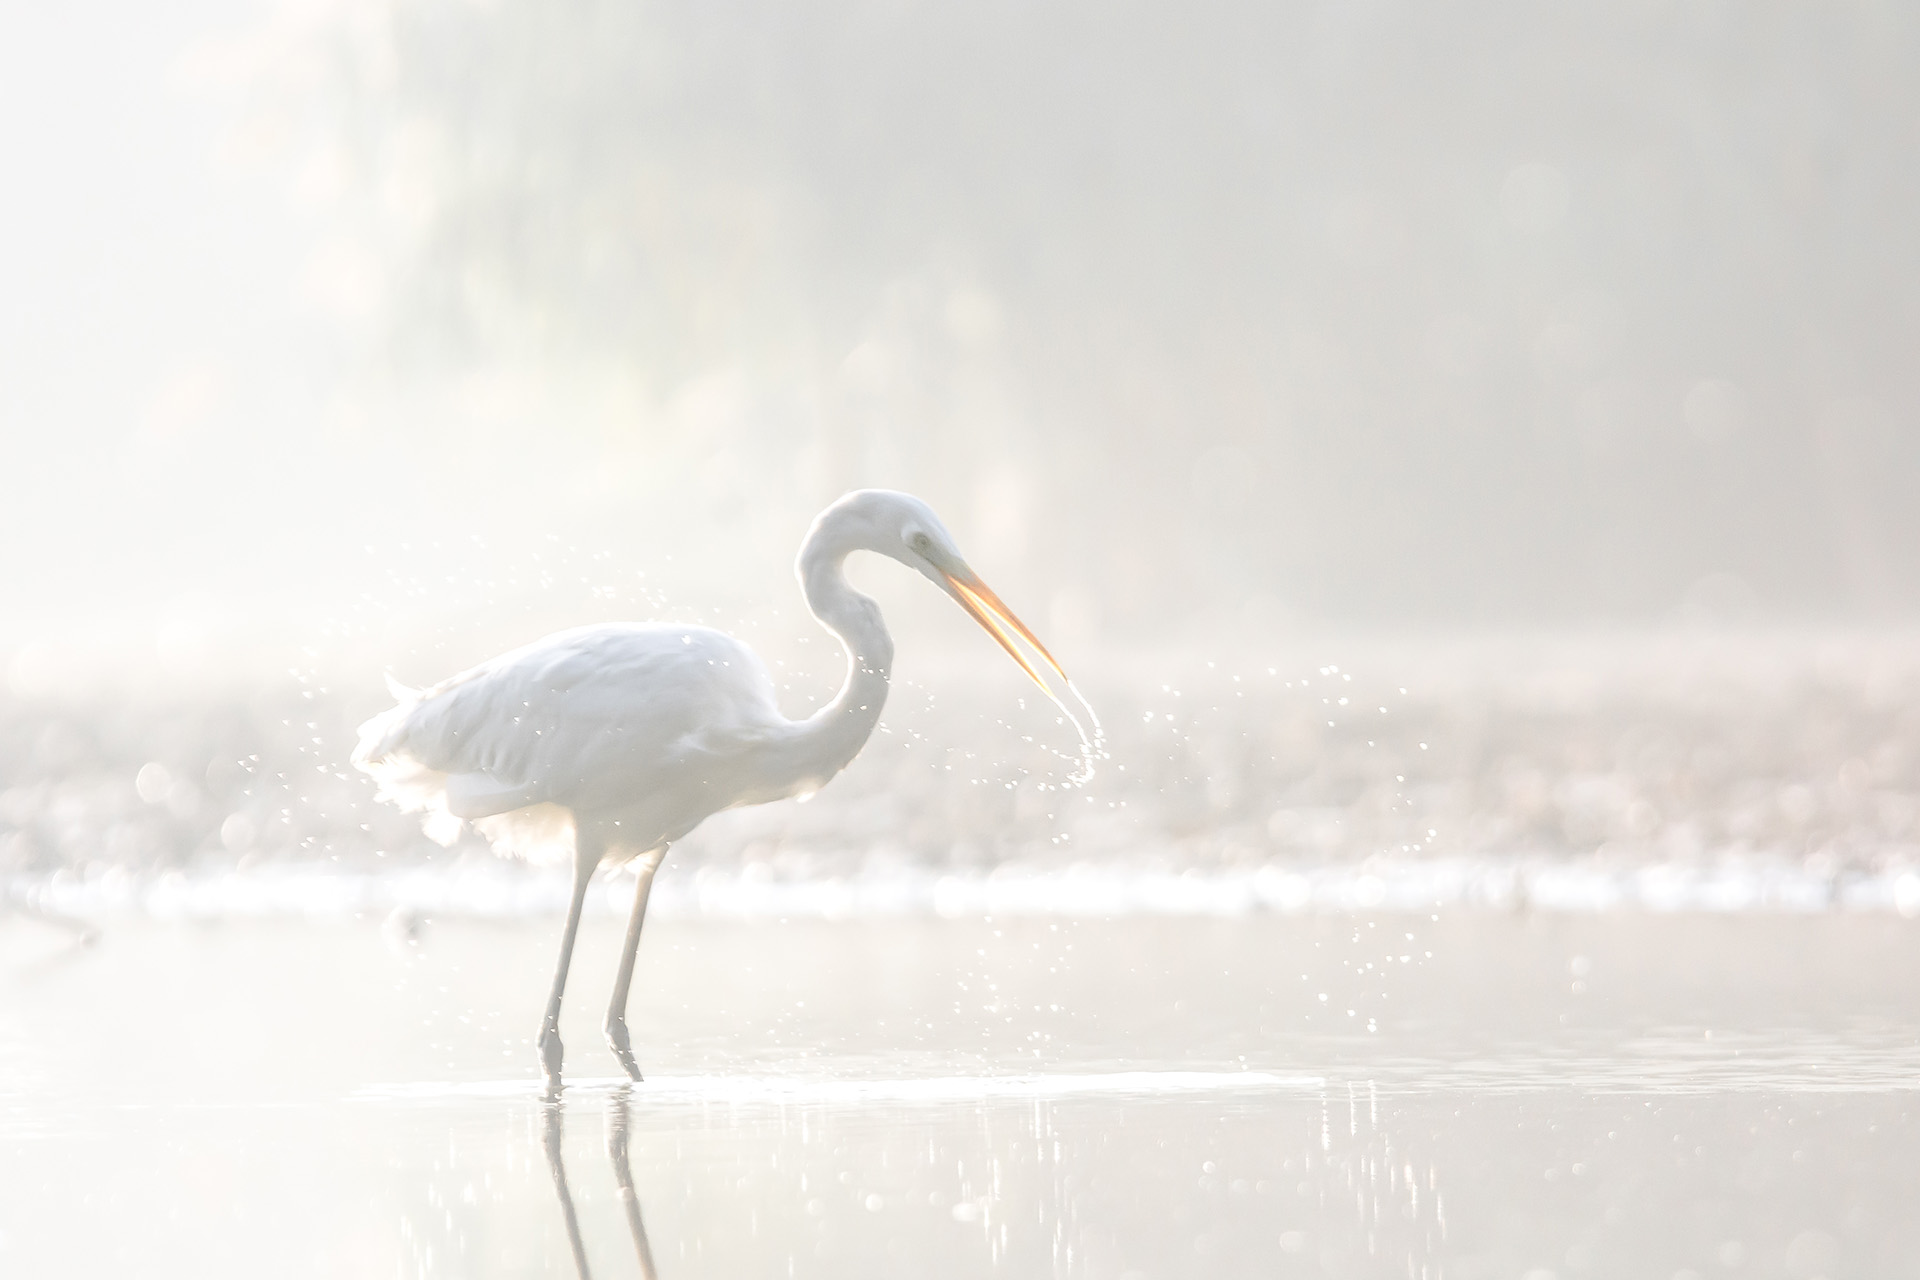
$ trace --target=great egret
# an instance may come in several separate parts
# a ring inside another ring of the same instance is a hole
[[[809,610],[845,646],[850,670],[836,698],[803,721],[788,720],[777,707],[772,679],[752,650],[722,632],[690,625],[599,625],[561,631],[419,692],[393,685],[400,704],[363,724],[353,763],[379,780],[381,797],[425,814],[428,834],[448,844],[469,821],[503,850],[531,857],[571,855],[574,881],[558,962],[538,1041],[548,1085],[558,1089],[563,1051],[557,1019],[588,880],[601,863],[635,862],[638,883],[604,1032],[631,1078],[641,1079],[625,1022],[627,998],[652,879],[669,846],[717,811],[812,793],[847,765],[871,736],[887,695],[894,646],[875,601],[851,588],[842,571],[847,556],[862,549],[888,556],[922,573],[982,625],[1044,690],[1048,685],[1017,641],[1024,641],[1064,681],[1061,665],[965,563],[948,531],[925,503],[904,493],[868,489],[848,494],[819,514],[800,549],[796,569]]]

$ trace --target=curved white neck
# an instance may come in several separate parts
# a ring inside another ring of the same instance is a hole
[[[795,727],[791,760],[798,775],[793,792],[810,792],[845,767],[860,750],[875,729],[887,696],[894,646],[876,603],[847,583],[843,570],[846,556],[864,545],[827,522],[815,527],[801,551],[797,567],[806,602],[814,616],[843,643],[849,665],[847,677],[836,698]]]

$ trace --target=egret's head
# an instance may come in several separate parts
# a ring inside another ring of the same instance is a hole
[[[1044,646],[965,562],[952,536],[927,504],[908,494],[886,490],[862,490],[847,494],[824,513],[820,520],[844,520],[866,549],[878,551],[917,570],[948,594],[1004,647],[1029,675],[1045,690],[1046,683],[1014,637],[1024,641],[1065,681],[1065,672]]]

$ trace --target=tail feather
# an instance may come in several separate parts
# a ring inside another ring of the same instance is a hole
[[[463,822],[448,811],[446,791],[447,773],[426,766],[406,751],[409,716],[418,704],[418,694],[408,690],[400,704],[369,719],[359,727],[357,744],[351,758],[353,765],[373,777],[378,786],[377,799],[392,802],[404,812],[423,812],[425,834],[443,846],[450,846],[458,837]],[[398,693],[403,689],[389,678],[389,685]]]
[[[376,780],[378,799],[393,803],[404,812],[423,814],[424,833],[441,846],[452,846],[469,821],[499,852],[516,854],[536,862],[564,860],[574,847],[572,814],[552,804],[537,803],[537,795],[523,787],[510,787],[478,774],[453,774],[425,765],[409,749],[410,718],[420,706],[420,693],[388,681],[400,703],[361,724],[351,763]]]
[[[403,704],[378,714],[364,722],[357,730],[358,739],[350,760],[354,765],[368,772],[374,772],[373,766],[397,753],[405,742],[406,716],[411,709],[410,705]]]

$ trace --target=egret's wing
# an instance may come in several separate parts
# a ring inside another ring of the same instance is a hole
[[[500,814],[546,801],[549,797],[541,785],[502,780],[484,772],[460,772],[446,775],[443,785],[446,809],[452,816],[469,820]]]
[[[644,786],[650,777],[662,777],[688,754],[722,740],[751,739],[778,721],[770,678],[751,652],[728,636],[704,628],[603,626],[563,632],[490,661],[431,689],[363,727],[357,763],[377,774],[410,766],[440,775],[440,805],[457,817],[476,818],[546,801],[574,803]]]

